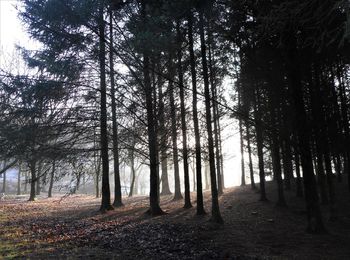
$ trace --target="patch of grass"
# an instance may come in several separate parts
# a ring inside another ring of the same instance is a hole
[[[8,218],[5,214],[4,212],[0,211],[0,224],[2,224],[2,223],[7,221],[8,219]]]
[[[20,228],[14,227],[6,227],[6,226],[1,229],[0,236],[0,258],[3,257],[7,259],[10,259],[23,256],[29,251],[25,249],[30,245],[30,242],[22,237],[22,233]],[[7,218],[2,218],[1,220],[0,218],[0,223],[5,221],[2,220]]]
[[[21,257],[25,256],[28,252],[28,250],[24,249],[30,244],[25,241],[18,241],[20,240],[15,241],[6,239],[4,239],[0,236],[1,243],[0,244],[0,258],[3,257],[7,259],[18,258],[16,257]]]

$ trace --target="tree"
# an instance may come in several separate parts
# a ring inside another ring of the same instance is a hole
[[[197,81],[196,64],[194,52],[193,28],[193,15],[191,11],[188,17],[188,39],[189,43],[190,65],[192,85],[192,100],[193,120],[195,139],[196,168],[197,195],[197,215],[201,215],[205,214],[203,203],[202,182],[202,165],[201,145],[199,127],[198,119],[197,100]]]
[[[182,40],[182,36],[180,30],[180,21],[178,21],[176,25],[177,40],[179,45],[177,52],[177,61],[178,73],[180,93],[180,98],[181,120],[182,133],[183,145],[183,161],[184,173],[185,195],[185,203],[184,208],[190,208],[192,207],[190,195],[189,169],[187,141],[187,130],[186,119],[185,98],[183,77],[182,58],[182,50],[181,46]]]
[[[56,161],[54,160],[53,159],[50,175],[50,179],[48,193],[48,198],[51,198],[52,197],[52,193],[53,187],[55,176],[56,165]]]
[[[150,166],[150,206],[149,213],[154,216],[164,214],[159,205],[158,180],[157,167],[157,141],[154,127],[155,125],[154,118],[153,103],[152,88],[151,84],[150,75],[149,54],[147,49],[143,47],[143,65],[142,63],[144,81],[143,85],[146,99],[147,117],[148,146],[149,150]],[[143,0],[141,0],[141,19],[144,25],[142,29],[146,32],[147,30],[147,23],[146,2]]]
[[[115,187],[114,198],[113,206],[118,207],[123,206],[122,199],[120,182],[119,161],[118,138],[118,131],[116,114],[117,114],[116,110],[115,83],[114,67],[113,42],[113,11],[111,10],[109,15],[110,17],[109,24],[110,22],[109,29],[110,29],[109,33],[110,37],[109,50],[109,60],[110,78],[111,92],[112,122],[113,134],[112,132],[113,145],[113,149],[114,171],[114,183]]]
[[[18,167],[17,180],[17,195],[21,195],[21,172],[22,174],[21,169],[21,165],[20,163]]]
[[[244,147],[243,132],[242,119],[239,119],[239,127],[240,139],[240,143],[241,161],[241,186],[245,186],[246,185],[245,180],[245,170],[244,153]],[[238,106],[240,110],[241,108],[241,101],[240,92],[238,95]]]
[[[98,17],[99,41],[99,55],[100,77],[100,91],[101,95],[100,106],[100,137],[101,147],[102,169],[102,200],[101,204],[100,211],[104,212],[113,209],[110,199],[109,174],[109,166],[108,143],[107,120],[106,80],[106,68],[105,70],[106,63],[105,59],[106,54],[105,47],[105,22],[103,18],[104,12],[104,6],[100,3]]]
[[[212,221],[219,223],[223,223],[223,219],[222,219],[219,207],[218,198],[218,194],[216,178],[215,166],[214,149],[212,127],[211,123],[212,121],[211,117],[210,102],[210,98],[211,100],[209,88],[208,70],[206,52],[206,46],[204,30],[204,21],[203,6],[199,10],[199,29],[200,35],[201,53],[203,76],[204,82],[204,86],[206,113],[206,118],[208,138],[209,163],[210,169],[211,190],[212,194]]]

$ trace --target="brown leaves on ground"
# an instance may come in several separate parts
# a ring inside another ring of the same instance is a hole
[[[216,225],[208,221],[210,214],[201,217],[195,216],[195,208],[183,209],[183,201],[173,201],[171,196],[162,197],[162,207],[168,214],[153,218],[144,214],[148,207],[148,199],[144,197],[124,198],[125,206],[103,214],[98,212],[100,200],[88,195],[73,195],[61,201],[59,196],[49,199],[44,198],[34,202],[27,202],[23,200],[12,200],[2,201],[0,205],[0,257],[32,257],[41,259],[54,258],[72,258],[161,259],[216,259],[220,258],[261,259],[270,257],[302,259],[316,259],[323,258],[346,259],[350,254],[349,244],[350,238],[350,213],[345,184],[336,189],[340,192],[338,210],[339,216],[337,222],[327,222],[330,235],[312,235],[305,232],[306,214],[303,200],[296,198],[293,191],[287,193],[289,208],[276,208],[273,202],[258,202],[258,195],[248,187],[227,189],[220,199],[222,214],[225,221],[224,225]],[[210,213],[210,193],[206,192],[205,197],[206,210]],[[271,201],[276,201],[273,195],[275,184],[271,183],[267,186],[272,193],[268,194]],[[195,194],[192,194],[192,200],[195,207]],[[327,216],[327,205],[323,210]]]

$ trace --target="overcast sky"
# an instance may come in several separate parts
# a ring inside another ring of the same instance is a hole
[[[17,16],[17,12],[14,6],[17,4],[17,0],[0,0],[0,45],[5,49],[12,49],[14,44],[20,44],[24,42],[29,39],[22,28],[21,23]]]
[[[28,35],[25,31],[24,26],[18,17],[18,13],[16,9],[16,5],[21,1],[13,0],[0,0],[0,68],[6,67],[6,63],[4,60],[9,58],[14,51],[16,45],[22,46],[28,49],[35,49],[37,45]]]

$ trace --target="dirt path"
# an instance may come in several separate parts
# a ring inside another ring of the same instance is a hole
[[[100,200],[87,195],[75,195],[60,201],[59,197],[32,202],[9,200],[0,202],[0,258],[15,258],[28,257],[38,259],[76,258],[93,259],[238,259],[350,259],[350,197],[344,184],[338,187],[338,219],[335,223],[327,221],[327,206],[323,206],[325,221],[329,231],[328,235],[310,235],[305,232],[306,214],[303,200],[296,198],[293,192],[286,192],[288,208],[277,208],[274,204],[275,198],[274,183],[268,183],[267,188],[270,202],[258,202],[258,195],[248,187],[238,187],[225,190],[225,194],[220,197],[220,204],[225,223],[222,227],[208,222],[210,214],[202,217],[195,216],[195,208],[184,210],[182,201],[173,202],[170,196],[162,197],[162,208],[169,214],[152,219],[144,214],[149,201],[146,197],[124,198],[125,206],[102,215],[98,211]],[[210,193],[205,193],[206,212],[210,213]],[[195,206],[195,196],[192,202]]]

